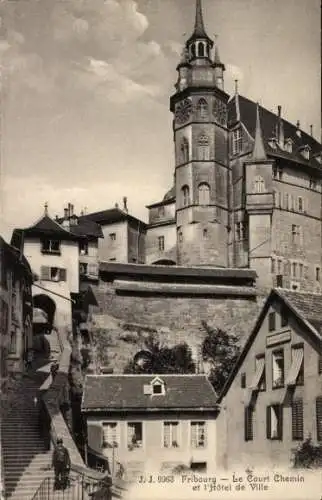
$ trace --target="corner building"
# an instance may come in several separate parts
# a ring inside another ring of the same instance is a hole
[[[177,69],[178,77],[174,93],[170,99],[170,109],[174,116],[173,122],[175,161],[174,185],[162,200],[149,206],[149,222],[146,238],[146,264],[175,264],[181,266],[201,266],[256,269],[258,276],[258,286],[267,289],[274,286],[300,290],[320,291],[320,279],[322,249],[321,214],[321,145],[310,135],[283,119],[280,105],[276,115],[239,94],[237,84],[234,97],[224,92],[224,76],[225,66],[220,59],[218,45],[208,37],[204,25],[201,0],[196,0],[195,29],[187,41]]]

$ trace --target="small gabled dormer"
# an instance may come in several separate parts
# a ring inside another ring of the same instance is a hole
[[[144,392],[144,394],[149,395],[164,395],[165,393],[165,385],[164,381],[160,378],[159,377],[155,377],[150,383],[151,384],[145,384],[143,388]]]
[[[319,153],[315,155],[314,154],[314,159],[319,163],[321,164],[322,162],[322,154],[321,152]]]
[[[274,150],[278,149],[277,148],[277,138],[274,136],[272,136],[268,141],[269,146]]]
[[[285,142],[284,147],[285,151],[289,153],[292,153],[293,149],[293,142],[291,138],[288,138]]]
[[[311,149],[310,146],[306,145],[299,147],[299,150],[302,156],[307,160],[311,159],[310,158],[310,153]]]

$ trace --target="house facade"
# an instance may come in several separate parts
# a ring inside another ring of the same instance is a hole
[[[218,411],[216,401],[217,397],[205,375],[87,375],[85,384],[82,405],[82,412],[87,425],[88,451],[107,456],[112,471],[121,463],[128,478],[147,470],[159,471],[172,469],[179,465],[185,465],[193,470],[210,471],[215,469],[216,461],[216,418]]]
[[[89,219],[85,219],[81,216],[77,216],[74,212],[74,205],[68,202],[68,206],[64,209],[64,218],[56,218],[56,221],[64,228],[76,236],[80,237],[79,244],[79,278],[81,282],[89,282],[98,280],[99,272],[99,240],[104,237],[102,230],[100,225]]]
[[[240,95],[237,81],[235,95],[228,95],[224,89],[225,66],[220,59],[218,45],[206,35],[201,0],[196,0],[195,28],[184,46],[182,57],[177,67],[178,76],[175,93],[170,97],[170,109],[173,115],[174,159],[174,184],[162,200],[148,206],[149,216],[146,239],[146,262],[150,264],[169,263],[185,266],[205,266],[255,269],[258,275],[258,285],[262,288],[282,287],[294,290],[320,291],[322,254],[321,233],[322,168],[321,163],[321,144],[314,139],[313,134],[304,132],[299,124],[291,124],[282,117],[282,107],[277,105],[276,114]]]
[[[104,237],[98,240],[98,255],[99,261],[109,262],[132,263],[142,264],[145,263],[145,245],[146,225],[144,222],[129,214],[127,208],[125,200],[123,210],[116,206],[114,208],[84,215],[79,217],[80,222],[92,222],[100,226]]]
[[[292,463],[293,450],[306,439],[311,437],[314,443],[322,443],[322,345],[321,324],[322,295],[274,289],[265,303],[254,328],[218,400],[221,410],[217,421],[219,461],[227,468],[231,469],[241,464],[246,467],[272,467],[281,466],[290,467]]]
[[[23,249],[24,254],[36,276],[32,291],[34,307],[44,310],[48,318],[48,323],[57,327],[72,327],[72,303],[71,294],[79,293],[79,244],[85,238],[75,234],[62,226],[48,215],[47,207],[45,207],[45,213],[34,225],[24,229],[15,229],[12,238],[12,244]]]
[[[32,302],[32,286],[33,278],[31,269],[25,257],[17,249],[6,243],[0,236],[0,307],[1,347],[1,358],[0,362],[1,386],[5,383],[9,374],[23,371],[24,367],[24,356],[27,350],[32,347],[32,321],[33,317]]]

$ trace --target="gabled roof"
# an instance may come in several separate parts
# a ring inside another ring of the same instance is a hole
[[[68,241],[76,241],[80,239],[80,237],[63,228],[60,224],[52,219],[47,215],[45,215],[40,219],[32,226],[22,229],[14,229],[13,234],[11,241],[13,245],[19,248],[20,246],[19,242],[23,236],[34,237],[50,237]]]
[[[117,410],[157,410],[172,409],[217,410],[216,402],[217,398],[216,394],[206,375],[160,375],[152,374],[150,375],[87,375],[86,377],[82,405],[82,411]],[[144,393],[144,387],[152,382],[157,376],[165,383],[165,394],[161,395],[150,395]]]
[[[281,119],[283,126],[284,140],[291,139],[294,145],[291,153],[281,148],[277,145],[277,149],[275,150],[269,146],[269,141],[275,134],[278,119],[277,115],[261,106],[259,106],[259,115],[265,148],[266,152],[271,156],[279,157],[291,160],[301,164],[315,167],[322,171],[322,166],[313,156],[321,152],[321,144],[308,134],[302,131],[300,138],[297,133],[298,131],[297,126],[292,124],[284,119]],[[240,120],[244,125],[251,136],[255,139],[256,125],[256,103],[238,94],[240,116]],[[237,119],[236,108],[236,95],[228,102],[228,121],[231,125],[235,123]],[[312,149],[312,157],[307,161],[300,152],[300,147],[307,145]]]
[[[0,235],[0,266],[3,266],[3,269],[10,265],[16,269],[19,267],[23,269],[25,273],[32,279],[33,274],[29,263],[23,254],[20,253],[20,249],[23,247],[16,247],[7,243]],[[1,267],[0,268],[0,274],[2,271]]]
[[[321,350],[322,346],[322,295],[302,292],[298,292],[282,289],[273,289],[267,298],[264,304],[253,329],[247,340],[245,345],[219,397],[218,404],[227,393],[232,383],[248,353],[258,333],[270,306],[274,300],[280,300],[306,329],[309,333],[318,350]]]
[[[109,209],[84,215],[79,217],[79,221],[89,220],[93,221],[98,224],[102,225],[106,224],[110,224],[123,221],[128,221],[133,223],[142,228],[146,228],[146,223],[135,217],[120,209],[120,208],[116,207]]]

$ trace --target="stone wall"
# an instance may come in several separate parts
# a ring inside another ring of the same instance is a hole
[[[122,294],[117,294],[112,283],[102,282],[98,285],[92,287],[99,305],[92,310],[93,319],[102,325],[104,315],[108,315],[123,322],[138,323],[153,327],[158,329],[165,328],[170,330],[170,337],[182,341],[186,341],[192,344],[199,343],[206,333],[201,330],[201,321],[203,320],[214,326],[224,329],[241,337],[241,343],[248,336],[259,312],[265,298],[263,294],[259,295],[256,300],[248,298],[226,298],[218,297],[210,298],[191,296],[187,297],[148,295],[143,297],[136,293]]]

